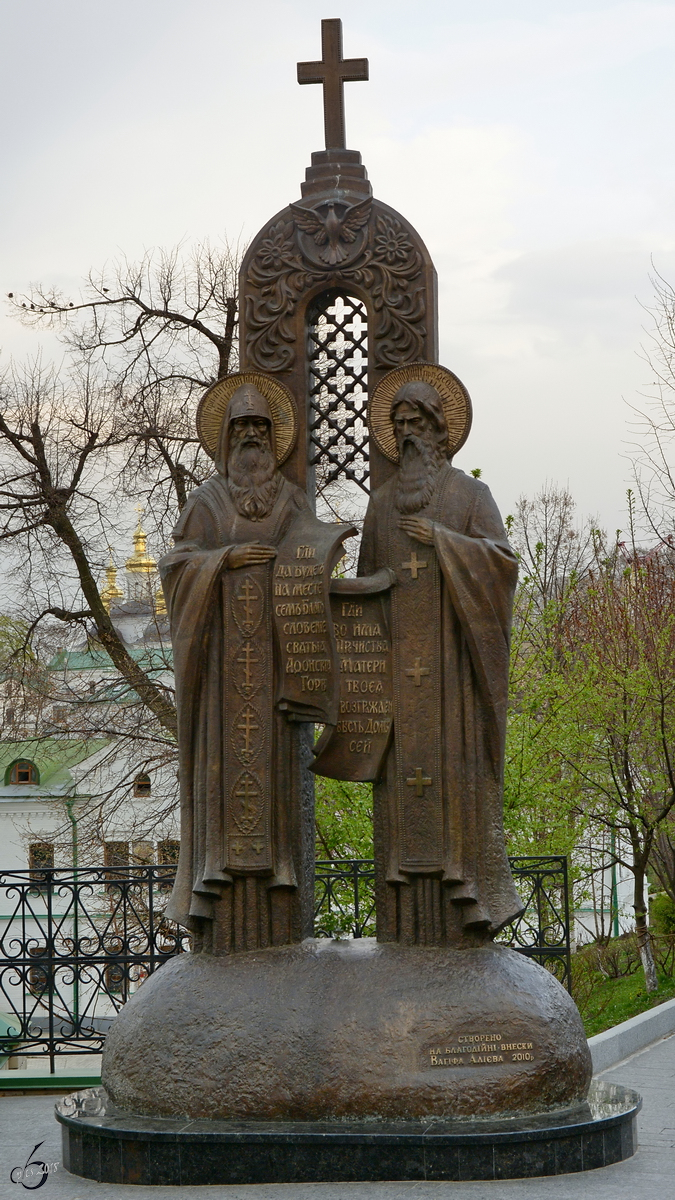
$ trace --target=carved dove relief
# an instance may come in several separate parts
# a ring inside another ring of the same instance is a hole
[[[338,207],[344,209],[342,205],[336,206],[333,201],[311,210],[292,203],[290,207],[296,227],[307,239],[311,238],[317,249],[312,246],[308,247],[312,259],[317,258],[328,267],[337,266],[359,253],[365,240],[365,229],[370,217],[373,198],[369,198],[348,207],[341,213],[337,211]]]

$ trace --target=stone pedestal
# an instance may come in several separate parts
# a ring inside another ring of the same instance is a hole
[[[89,1089],[63,1098],[56,1106],[56,1119],[62,1124],[64,1168],[72,1174],[110,1183],[168,1186],[228,1185],[305,1182],[401,1180],[422,1181],[487,1180],[564,1174],[603,1167],[631,1157],[637,1149],[636,1117],[642,1103],[636,1093],[620,1086],[593,1081],[587,1102],[569,1109],[539,1116],[495,1120],[411,1122],[254,1122],[191,1120],[183,1118],[140,1117],[123,1112],[110,1102],[103,1088]]]
[[[143,984],[113,1022],[103,1058],[102,1080],[110,1098],[118,1108],[138,1115],[248,1121],[389,1121],[519,1116],[568,1108],[586,1100],[592,1065],[580,1016],[570,996],[549,972],[520,954],[499,945],[463,950],[378,943],[371,939],[339,941],[309,939],[301,944],[221,957],[190,953],[173,958]]]

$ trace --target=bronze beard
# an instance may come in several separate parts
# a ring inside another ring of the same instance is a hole
[[[399,512],[406,514],[418,512],[429,504],[435,490],[438,474],[446,458],[444,450],[438,443],[436,434],[430,433],[427,439],[411,433],[406,435],[400,448],[400,460],[395,497],[395,505]]]
[[[256,444],[235,442],[231,445],[228,458],[227,473],[228,490],[239,514],[253,520],[261,520],[270,512],[275,502],[282,478],[276,467],[275,458],[268,440]]]

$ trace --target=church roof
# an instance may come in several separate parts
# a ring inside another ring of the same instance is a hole
[[[110,739],[35,738],[18,741],[0,741],[0,800],[51,798],[67,795],[71,792],[75,782],[70,770],[110,744]],[[8,767],[18,759],[27,759],[34,763],[39,772],[40,784],[5,784],[4,779]]]
[[[63,649],[57,652],[48,665],[48,669],[54,671],[75,671],[100,670],[117,672],[117,669],[106,651],[99,646],[91,646],[83,649],[69,650]],[[171,668],[172,654],[170,646],[161,649],[140,645],[142,646],[126,646],[127,653],[149,674],[162,674]]]

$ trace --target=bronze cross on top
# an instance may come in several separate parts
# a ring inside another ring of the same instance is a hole
[[[322,51],[322,61],[297,63],[298,84],[322,83],[323,87],[325,137],[326,150],[346,148],[343,85],[345,81],[365,81],[369,79],[368,60],[364,58],[344,60],[342,54],[342,23],[340,19],[326,19],[321,21]]]

